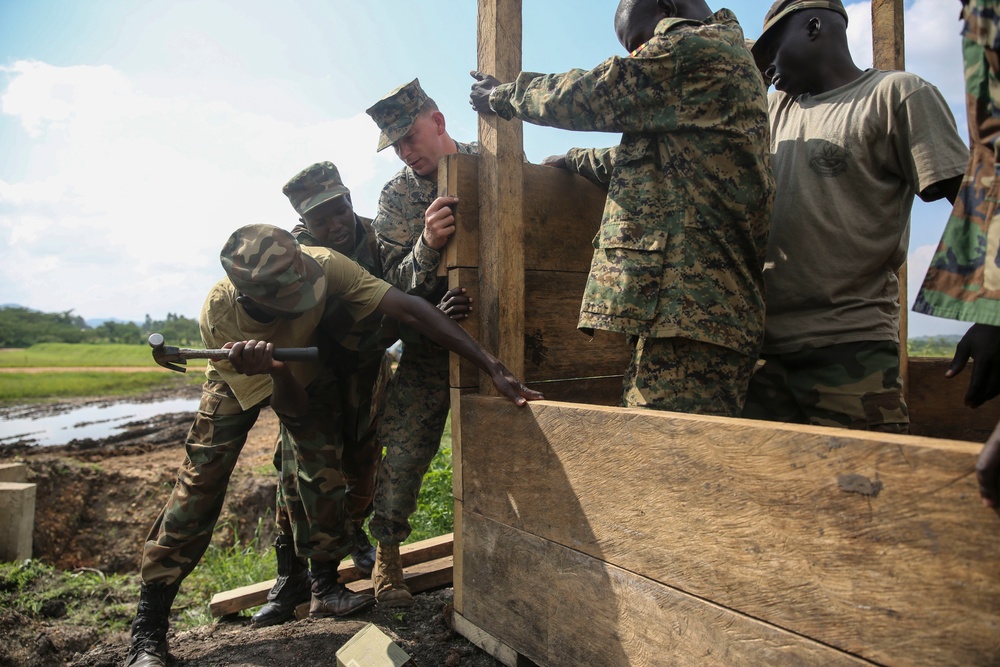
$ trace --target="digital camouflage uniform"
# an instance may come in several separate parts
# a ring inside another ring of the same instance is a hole
[[[996,154],[1000,132],[1000,110],[997,105],[1000,95],[1000,4],[994,0],[966,0],[962,12],[964,21],[963,40],[968,125],[971,143],[971,155],[962,184],[941,240],[913,306],[913,311],[935,316],[997,326],[1000,322],[1000,214],[995,210],[1000,197],[1000,173]]]
[[[513,83],[499,85],[490,96],[490,106],[500,116],[569,130],[623,132],[621,142],[613,149],[569,151],[566,166],[608,189],[608,194],[578,324],[582,330],[602,329],[626,333],[634,343],[633,359],[625,375],[623,405],[737,416],[761,345],[764,310],[762,272],[774,186],[769,166],[768,125],[765,89],[734,14],[723,9],[704,22],[673,18],[660,21],[652,38],[626,58],[613,56],[593,69],[546,75],[522,72]]]
[[[382,544],[400,544],[411,534],[409,518],[415,510],[423,477],[438,450],[450,407],[449,354],[447,350],[406,327],[399,327],[403,350],[398,365],[385,390],[377,438],[385,450],[376,485],[373,514],[369,522],[370,533]],[[436,276],[442,253],[425,245],[423,239],[426,209],[437,197],[437,181],[419,175],[408,166],[400,170],[382,189],[373,226],[378,239],[385,280],[404,292],[422,297],[436,305],[447,291],[447,278]],[[418,107],[426,97],[416,80],[394,91],[369,112],[383,130],[378,150],[391,146],[412,124],[412,115],[407,112]],[[478,154],[478,144],[456,142],[459,154]]]
[[[221,347],[224,342],[251,338],[273,342],[277,348],[313,345],[328,295],[350,304],[352,316],[361,320],[373,311],[389,286],[332,251],[317,248],[294,251],[298,246],[287,231],[262,225],[251,225],[235,232],[221,255],[228,277],[212,287],[200,317],[203,341],[207,348]],[[192,571],[208,546],[222,508],[229,479],[250,429],[270,397],[270,377],[236,374],[228,361],[211,361],[197,415],[186,440],[186,455],[170,497],[151,529],[144,546],[141,568],[143,584],[177,584]],[[316,364],[289,362],[289,366],[310,395],[310,414],[303,419],[277,414],[299,461],[297,487],[304,517],[295,535],[298,554],[319,563],[342,560],[353,548],[353,528],[344,508],[345,480],[338,466],[330,467],[340,452],[333,444],[343,428],[341,419],[325,419],[333,413],[320,402],[328,386],[315,382]],[[285,311],[302,313],[299,317],[257,324],[235,301],[240,292]]]

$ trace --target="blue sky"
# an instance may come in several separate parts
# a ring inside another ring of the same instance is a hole
[[[167,3],[144,0],[0,0],[0,279],[0,304],[14,303],[50,313],[72,309],[84,318],[160,319],[170,312],[197,318],[206,290],[223,275],[217,253],[231,231],[244,223],[264,222],[290,228],[296,219],[280,187],[301,168],[324,159],[339,165],[359,213],[373,217],[380,188],[401,165],[390,149],[376,155],[377,129],[363,110],[396,86],[417,77],[445,114],[451,135],[460,140],[475,140],[478,120],[468,105],[469,70],[476,68],[476,2],[469,0],[359,2],[355,0],[175,0]],[[524,0],[523,69],[544,72],[591,67],[621,50],[611,27],[616,0],[583,0],[572,3]],[[966,138],[957,0],[919,0],[906,2],[907,67],[942,89]],[[937,242],[950,207],[916,203],[913,214],[910,268],[911,300]],[[525,151],[532,162],[577,146],[614,145],[616,135],[573,133],[524,125]],[[851,49],[859,66],[871,66],[869,2],[849,4]],[[757,35],[770,1],[734,0],[709,6],[734,10],[749,38]],[[962,333],[968,325],[910,313],[910,336]]]

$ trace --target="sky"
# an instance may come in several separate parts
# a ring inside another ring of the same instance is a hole
[[[282,0],[101,0],[0,0],[0,305],[14,304],[45,312],[72,311],[86,319],[161,320],[169,313],[197,318],[209,287],[224,275],[217,254],[232,230],[259,221],[291,229],[297,219],[280,187],[305,166],[328,159],[338,165],[359,214],[374,218],[380,188],[402,166],[391,150],[376,153],[378,129],[364,111],[392,89],[417,77],[445,114],[450,135],[461,142],[477,139],[477,117],[468,104],[472,68],[476,69],[477,8],[475,0]],[[612,30],[616,0],[523,1],[522,70],[557,73],[575,67],[590,69],[611,55],[625,55]],[[906,69],[936,84],[949,103],[962,137],[966,138],[958,0],[907,0],[905,4]],[[912,303],[950,209],[947,203],[924,204],[918,200],[913,209],[908,293]],[[533,163],[575,147],[616,145],[618,135],[570,132],[524,125],[525,153]],[[870,2],[848,4],[850,48],[859,67],[871,66]],[[708,1],[712,9],[733,9],[749,39],[758,35],[771,0]],[[969,325],[909,312],[909,336],[963,334]]]

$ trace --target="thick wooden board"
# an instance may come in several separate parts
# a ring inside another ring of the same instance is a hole
[[[589,273],[593,252],[592,241],[599,228],[607,193],[582,177],[562,169],[526,163],[523,167],[524,227],[524,270],[564,271],[582,273]],[[446,186],[449,193],[461,197],[456,217],[456,233],[449,244],[446,259],[448,268],[479,266],[480,247],[478,180],[479,157],[471,155],[455,154],[442,161],[443,172],[439,172],[439,191]]]
[[[525,354],[523,380],[528,383],[555,380],[600,377],[622,374],[629,363],[631,352],[624,335],[598,330],[592,338],[577,330],[581,297],[586,279],[585,274],[544,271],[528,271],[525,276],[526,315],[524,341]],[[473,337],[482,338],[485,323],[476,309],[478,291],[467,286],[478,284],[476,269],[462,269],[450,270],[449,285],[466,287],[473,300],[473,313],[462,324]],[[451,387],[474,387],[480,371],[472,364],[452,354]],[[500,356],[501,361],[509,367],[508,360]]]
[[[456,631],[507,667],[518,667],[518,653],[513,649],[505,644],[455,611],[452,616],[453,625]]]
[[[1000,519],[980,505],[973,469],[980,446],[973,443],[638,410],[536,402],[521,410],[495,398],[462,397],[462,477],[464,508],[464,568],[477,567],[469,549],[487,548],[470,531],[471,516],[479,515],[552,541],[660,583],[882,664],[1000,665]],[[464,612],[470,619],[474,596],[466,590]],[[575,603],[596,595],[581,585]]]
[[[909,387],[907,401],[911,422],[911,434],[984,442],[1000,420],[1000,399],[994,399],[975,409],[964,406],[964,398],[972,370],[969,366],[955,378],[947,379],[944,374],[950,364],[950,359],[913,358],[909,358]]]
[[[633,667],[669,665],[728,666],[737,665],[765,665],[772,667],[864,665],[865,661],[663,585],[536,536],[468,511],[465,516],[465,565],[462,582],[465,593],[463,616],[514,650],[547,667],[589,665]]]
[[[272,579],[266,581],[214,594],[210,602],[210,612],[214,618],[234,613],[266,603],[266,596],[277,580]],[[453,533],[443,535],[400,547],[401,561],[405,567],[452,556],[453,551]],[[339,581],[346,583],[354,582],[364,578],[351,561],[345,561],[338,566]]]
[[[403,569],[404,580],[410,592],[414,594],[438,589],[453,585],[453,556],[448,556],[438,559],[414,564]],[[355,593],[362,593],[373,594],[373,589],[371,577],[345,583],[347,588]],[[296,607],[295,614],[298,620],[309,616],[310,603],[304,603]]]
[[[479,117],[480,158],[479,163],[479,226],[480,314],[483,324],[480,341],[486,349],[505,361],[505,365],[518,377],[523,376],[524,340],[524,262],[525,234],[523,183],[523,128],[520,120],[505,120],[494,114]],[[521,70],[521,0],[478,0],[477,69],[505,81],[513,80]],[[483,394],[496,395],[496,390],[488,378],[482,377],[479,388]]]
[[[619,406],[622,395],[623,377],[618,375],[593,378],[588,378],[527,383],[530,388],[542,392],[546,400],[608,406]]]

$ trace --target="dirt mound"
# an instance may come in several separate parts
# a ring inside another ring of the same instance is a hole
[[[194,413],[176,413],[126,425],[126,432],[105,440],[79,440],[60,447],[36,447],[14,444],[0,449],[0,463],[23,462],[29,467],[28,481],[37,484],[33,557],[60,570],[94,569],[106,573],[136,573],[142,541],[169,494],[184,453],[183,442]],[[450,629],[451,588],[415,596],[416,603],[410,610],[373,610],[348,619],[306,619],[271,628],[251,628],[245,619],[217,623],[170,635],[171,652],[177,665],[250,665],[259,666],[335,664],[335,651],[369,622],[381,628],[423,667],[441,666],[494,667],[500,664]],[[69,664],[84,667],[122,665],[129,637],[100,628],[82,628],[68,624],[56,601],[31,618],[10,610],[0,609],[0,665],[43,667]],[[227,492],[226,505],[213,541],[220,546],[231,545],[238,535],[254,535],[259,517],[266,517],[261,542],[270,543],[275,485],[271,462],[278,421],[271,410],[264,410],[245,446]],[[2,409],[0,416],[46,414],[82,405],[82,401],[67,401],[50,405]],[[164,398],[162,391],[147,397],[149,401]],[[197,396],[197,388],[180,390]]]

